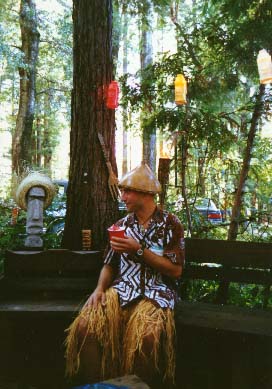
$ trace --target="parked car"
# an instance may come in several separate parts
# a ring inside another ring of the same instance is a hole
[[[63,180],[53,180],[53,184],[57,186],[58,195],[62,195],[61,196],[66,194],[68,186],[68,180],[61,179]]]
[[[222,215],[220,210],[211,199],[207,198],[203,198],[201,199],[197,199],[194,205],[195,208],[202,214],[205,219],[206,220],[213,224],[217,224],[222,223]]]
[[[52,180],[57,189],[56,194],[51,205],[45,210],[45,217],[48,222],[45,228],[45,232],[47,233],[59,235],[63,233],[64,227],[66,211],[66,195],[68,184],[68,180]]]
[[[191,209],[193,211],[200,213],[203,219],[213,224],[217,224],[222,223],[222,215],[220,210],[211,199],[207,198],[201,198],[197,199],[193,199],[195,200],[190,199],[188,202]],[[184,202],[183,197],[179,196],[175,203],[175,208],[178,212],[179,211],[184,208]]]

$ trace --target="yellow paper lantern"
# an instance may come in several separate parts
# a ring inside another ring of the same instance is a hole
[[[182,74],[178,74],[176,77],[174,84],[175,84],[175,103],[178,105],[182,105],[187,103],[186,99],[187,91],[187,83],[183,75]]]
[[[272,64],[271,57],[268,52],[264,49],[263,49],[259,51],[257,58],[257,62],[260,79],[260,84],[265,84],[272,83]]]

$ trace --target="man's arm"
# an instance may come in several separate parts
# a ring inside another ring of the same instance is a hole
[[[154,253],[145,247],[143,250],[143,255],[141,256],[141,260],[143,261],[149,266],[153,268],[163,274],[170,277],[175,279],[180,277],[182,273],[182,265],[180,264],[173,263],[168,259],[163,256],[160,256]]]
[[[150,250],[144,247],[143,251],[143,255],[139,259],[139,261],[143,261],[149,266],[162,273],[163,274],[168,276],[172,278],[179,278],[182,272],[182,265],[177,263],[173,263],[168,259],[166,257],[157,255]],[[114,237],[111,241],[111,246],[113,250],[120,253],[124,252],[132,255],[136,255],[137,251],[141,247],[140,243],[131,237],[119,238]]]
[[[114,272],[112,266],[105,264],[102,269],[100,273],[99,279],[96,288],[89,298],[85,304],[85,306],[93,306],[95,309],[101,301],[102,306],[106,304],[106,298],[105,294],[106,290],[110,287],[113,281],[114,276]]]

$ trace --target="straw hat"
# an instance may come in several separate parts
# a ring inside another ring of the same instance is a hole
[[[16,202],[22,209],[27,210],[27,204],[26,200],[27,194],[30,189],[34,187],[39,187],[43,188],[45,192],[44,209],[46,209],[51,203],[56,192],[55,186],[49,177],[37,172],[34,172],[25,177],[21,182],[16,190],[15,199]]]
[[[119,183],[119,188],[125,188],[137,191],[154,194],[161,192],[161,186],[155,175],[151,170],[147,164],[143,161],[141,164],[123,176]]]

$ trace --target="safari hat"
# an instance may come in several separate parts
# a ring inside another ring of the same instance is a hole
[[[161,186],[155,175],[151,170],[144,160],[141,164],[123,176],[119,183],[119,187],[125,189],[129,189],[141,192],[147,193],[156,194],[161,192]]]
[[[24,178],[19,185],[16,191],[15,198],[16,203],[23,209],[27,211],[27,194],[31,188],[35,187],[39,187],[43,188],[45,192],[44,209],[46,209],[51,203],[56,192],[56,188],[51,179],[47,176],[38,172],[33,172]]]

